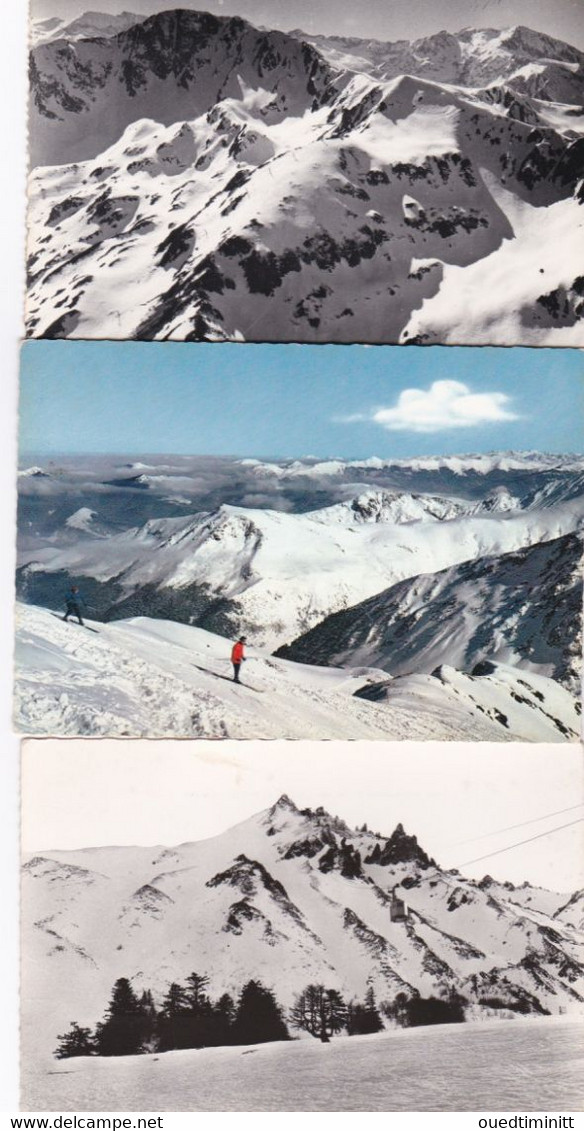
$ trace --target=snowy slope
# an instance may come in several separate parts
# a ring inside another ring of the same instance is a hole
[[[578,1017],[542,1018],[528,1017],[506,1026],[497,1021],[398,1030],[371,1037],[338,1037],[329,1045],[307,1040],[258,1046],[177,1051],[154,1057],[78,1058],[73,1073],[68,1063],[50,1059],[26,1061],[23,1068],[23,1098],[26,1111],[129,1111],[140,1096],[141,1110],[155,1111],[346,1112],[470,1112],[499,1110],[579,1111],[582,1103],[581,1054],[584,1025]]]
[[[541,212],[490,180],[492,191],[509,223],[513,236],[485,257],[464,269],[464,283],[459,266],[444,264],[441,288],[434,295],[426,297],[418,310],[414,311],[402,333],[402,342],[478,345],[486,341],[496,346],[522,341],[534,345],[578,346],[582,344],[582,321],[584,310],[584,279],[581,272],[584,217],[581,198],[561,201],[546,208],[546,239],[542,241]],[[473,311],[472,321],[468,317],[469,305]]]
[[[297,514],[222,505],[217,511],[179,518],[155,519],[103,541],[81,533],[72,545],[49,544],[22,554],[21,591],[26,592],[27,576],[54,574],[58,583],[62,570],[77,578],[91,578],[108,587],[109,617],[139,614],[169,616],[188,623],[196,623],[225,635],[247,630],[256,644],[275,648],[305,633],[331,613],[352,606],[403,579],[550,541],[579,529],[584,511],[584,496],[533,509],[489,504],[468,509],[444,501],[436,516],[436,499],[419,500],[412,515],[411,500],[378,499],[372,510],[378,514],[380,502],[387,521],[362,521],[364,505]],[[409,515],[424,521],[403,521]]]
[[[485,659],[505,663],[554,678],[576,694],[580,690],[582,643],[582,537],[573,534],[501,556],[490,556],[444,570],[411,578],[352,608],[333,615],[278,654],[300,662],[316,664],[380,667],[396,676],[412,673],[430,673],[443,662],[468,672]]]
[[[327,61],[313,45],[278,32],[259,32],[244,21],[178,11],[156,15],[112,38],[59,40],[33,50],[31,144],[41,165],[31,176],[28,334],[38,337],[79,337],[329,341],[491,341],[579,345],[582,340],[581,228],[581,118],[573,104],[582,85],[582,53],[521,27],[490,36],[482,31],[400,47],[390,78]],[[508,282],[495,296],[482,292],[492,273]],[[446,315],[453,289],[456,296],[451,323]],[[445,64],[455,58],[456,81]]]
[[[230,640],[193,627],[141,617],[105,625],[89,621],[87,627],[63,623],[55,613],[29,606],[18,606],[17,623],[15,711],[17,728],[28,734],[146,737],[370,739],[508,741],[516,740],[561,742],[577,737],[578,721],[571,697],[554,681],[501,667],[471,681],[470,695],[451,690],[457,679],[465,690],[469,681],[451,669],[449,679],[420,676],[391,683],[393,699],[385,694],[386,673],[373,667],[337,668],[312,667],[275,658],[252,646],[238,687],[231,682]]]
[[[402,675],[393,679],[369,684],[355,693],[359,697],[394,708],[414,701],[427,709],[438,699],[445,710],[450,710],[452,718],[474,719],[478,725],[485,716],[500,724],[507,732],[523,741],[552,741],[576,739],[581,735],[581,703],[557,682],[532,672],[524,672],[508,665],[484,661],[475,666],[469,675],[444,664],[434,670],[431,675],[421,674]]]
[[[510,884],[493,893],[484,885],[439,868],[399,824],[390,837],[351,829],[321,809],[299,811],[285,795],[273,807],[210,840],[167,848],[99,848],[34,855],[24,863],[22,893],[24,956],[22,995],[25,1039],[46,1055],[71,1018],[92,1026],[100,1018],[114,979],[128,975],[137,989],[150,987],[159,1001],[171,980],[182,980],[194,969],[209,974],[211,993],[236,992],[249,977],[259,977],[287,1008],[308,981],[323,981],[348,997],[361,996],[372,986],[379,1001],[392,1001],[399,992],[443,995],[456,988],[475,1006],[539,1013],[584,1009],[584,940],[580,931],[552,914],[569,896],[542,893],[534,910]],[[410,909],[407,922],[391,922],[389,912],[390,893],[396,884]]]
[[[412,522],[433,520],[442,521],[448,520],[481,508],[482,504],[475,505],[437,496],[429,496],[397,492],[369,490],[351,500],[311,512],[312,520],[347,526],[353,526],[360,523],[387,523],[402,524]]]

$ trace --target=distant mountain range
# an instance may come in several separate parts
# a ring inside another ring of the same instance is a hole
[[[63,39],[73,43],[76,39],[95,38],[111,38],[144,20],[143,16],[127,12],[117,14],[88,11],[71,20],[58,17],[49,17],[45,19],[31,19],[30,24],[30,40],[32,46]]]
[[[24,967],[22,989],[23,1027],[26,1044],[46,1058],[73,1018],[92,1027],[101,1016],[114,980],[129,976],[135,989],[151,988],[159,1001],[171,981],[181,981],[194,969],[210,976],[210,993],[227,990],[236,994],[246,980],[256,977],[269,986],[286,1010],[308,982],[322,982],[341,991],[346,998],[362,997],[371,986],[379,1003],[391,1003],[398,994],[446,997],[452,990],[464,995],[470,1018],[582,1011],[584,1004],[584,951],[582,893],[554,893],[526,883],[518,887],[486,877],[479,882],[441,868],[400,824],[390,835],[354,829],[322,808],[300,810],[284,795],[273,806],[213,839],[167,848],[95,848],[30,856],[24,863],[22,897]],[[409,906],[405,920],[393,922],[390,911],[393,892]]]
[[[580,259],[584,55],[578,49],[523,26],[437,34],[411,43],[333,38],[259,29],[239,18],[179,9],[147,17],[86,15],[65,26],[46,20],[31,51],[31,154],[28,334],[34,337],[92,337],[193,340],[431,342],[581,345],[584,298]]]
[[[352,606],[402,580],[475,560],[480,574],[485,561],[561,537],[581,529],[584,507],[580,474],[550,481],[533,473],[519,498],[501,488],[490,490],[477,500],[406,491],[366,490],[349,501],[299,514],[221,504],[215,511],[172,518],[155,518],[102,540],[96,519],[76,509],[65,521],[65,536],[60,532],[20,554],[19,591],[32,602],[61,604],[65,576],[80,581],[90,589],[92,605],[107,619],[136,615],[157,615],[196,624],[227,636],[244,628],[260,646],[276,648],[319,624],[329,614]],[[109,482],[122,493],[157,485],[158,475],[141,474]],[[323,475],[318,463],[303,470]],[[263,470],[259,463],[251,468],[252,475]]]

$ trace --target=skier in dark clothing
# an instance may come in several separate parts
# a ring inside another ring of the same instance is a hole
[[[83,621],[81,611],[81,606],[86,604],[77,586],[72,585],[70,589],[67,591],[65,599],[66,603],[66,613],[62,620],[68,621],[69,616],[73,615],[78,618],[78,623],[83,626]]]
[[[234,681],[240,683],[239,675],[241,663],[245,661],[245,649],[246,637],[242,636],[233,646],[231,654],[231,660],[234,671]]]

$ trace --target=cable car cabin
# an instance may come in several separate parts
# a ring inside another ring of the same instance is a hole
[[[408,908],[405,901],[396,896],[395,891],[393,891],[390,907],[390,920],[393,922],[405,922],[408,918]]]

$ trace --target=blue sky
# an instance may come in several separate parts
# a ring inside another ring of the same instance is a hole
[[[399,457],[515,449],[581,453],[584,439],[584,356],[577,350],[432,347],[389,347],[32,341],[24,344],[21,357],[20,446],[23,452],[53,453],[84,452],[223,454],[269,456]]]

